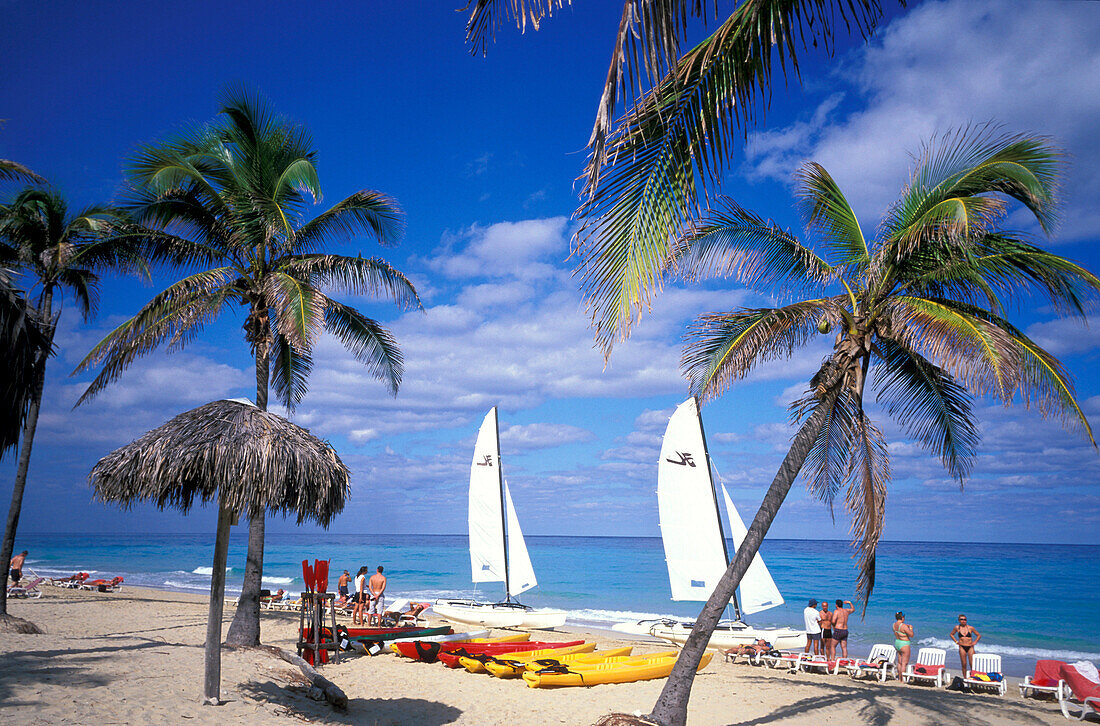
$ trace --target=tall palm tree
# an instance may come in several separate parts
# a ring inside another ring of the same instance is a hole
[[[102,340],[78,367],[77,371],[102,363],[102,369],[81,398],[83,403],[120,375],[130,363],[163,343],[181,349],[230,305],[245,309],[244,336],[255,359],[257,407],[266,411],[270,385],[289,409],[302,399],[312,365],[311,350],[322,331],[329,331],[396,395],[403,371],[403,357],[391,333],[376,321],[326,294],[325,289],[390,298],[403,308],[420,307],[419,297],[408,279],[382,259],[344,256],[320,251],[327,244],[366,233],[384,244],[395,242],[402,228],[402,214],[396,203],[381,193],[363,189],[306,222],[304,215],[309,200],[320,201],[321,193],[310,139],[301,127],[271,114],[259,100],[234,89],[224,96],[220,122],[170,141],[146,147],[134,159],[128,172],[135,191],[128,207],[134,219],[146,226],[127,232],[171,251],[177,258],[206,267],[173,284]],[[226,641],[238,645],[259,645],[259,595],[263,566],[264,510],[258,507],[246,513],[250,519],[247,564],[239,604]]]
[[[695,394],[713,400],[762,361],[790,356],[818,333],[836,332],[832,352],[793,411],[802,424],[735,558],[708,600],[652,713],[661,724],[684,724],[688,695],[696,667],[719,618],[802,467],[811,492],[829,504],[843,492],[859,557],[859,591],[865,605],[874,587],[876,546],[883,527],[886,491],[891,477],[886,441],[863,403],[869,380],[884,411],[940,461],[961,486],[968,477],[980,435],[971,399],[988,394],[1008,405],[1016,397],[1045,416],[1055,415],[1097,445],[1063,364],[1005,319],[1006,311],[1030,296],[1045,296],[1057,310],[1085,318],[1087,300],[1100,292],[1100,279],[1076,263],[1043,250],[1023,234],[1001,228],[1012,199],[1022,205],[1048,235],[1055,221],[1058,154],[1043,138],[1002,135],[989,127],[965,130],[936,139],[926,147],[906,188],[884,217],[876,237],[868,238],[838,185],[821,165],[806,163],[797,177],[800,207],[814,247],[730,201],[676,244],[672,261],[686,277],[727,276],[762,293],[791,300],[780,306],[701,315],[686,333],[682,365]]]
[[[573,240],[572,253],[597,340],[607,357],[617,340],[625,339],[667,276],[671,242],[684,234],[719,186],[723,171],[737,158],[739,138],[765,116],[777,64],[786,79],[799,77],[799,55],[819,43],[831,54],[837,33],[857,32],[866,39],[882,19],[882,0],[742,0],[729,12],[718,1],[626,0],[591,136],[581,204],[575,215],[581,223]],[[484,52],[504,18],[537,29],[542,18],[566,4],[566,0],[472,0],[466,35],[473,52]],[[681,47],[696,30],[692,21],[713,32],[691,49]]]
[[[46,358],[51,350],[61,305],[54,298],[69,293],[87,321],[95,312],[98,290],[97,270],[148,271],[142,258],[133,242],[113,238],[112,230],[122,219],[117,211],[105,206],[91,206],[71,216],[63,196],[46,188],[28,187],[17,194],[10,203],[0,205],[0,266],[14,270],[24,283],[31,283],[27,296],[34,299],[33,318],[40,331],[35,358],[25,362],[29,367],[29,396],[22,431],[22,440],[3,543],[0,547],[0,615],[6,615],[6,587],[10,561],[18,525],[44,386]]]
[[[0,269],[0,354],[6,362],[7,370],[4,380],[0,384],[0,459],[18,444],[31,403],[34,384],[38,377],[38,370],[45,361],[49,352],[43,327],[39,322],[34,308],[14,284],[11,270]]]

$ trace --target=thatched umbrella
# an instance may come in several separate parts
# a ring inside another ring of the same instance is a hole
[[[219,704],[221,630],[225,572],[230,524],[237,515],[257,516],[263,512],[296,514],[299,525],[309,518],[325,526],[343,508],[349,487],[349,471],[334,450],[302,428],[277,415],[237,401],[218,400],[182,414],[98,461],[88,477],[99,499],[128,507],[136,502],[153,501],[159,508],[172,507],[186,513],[198,498],[202,503],[218,502],[219,510],[212,576],[206,644],[204,702]]]

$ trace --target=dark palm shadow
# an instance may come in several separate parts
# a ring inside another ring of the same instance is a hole
[[[834,715],[838,707],[855,705],[859,718],[857,723],[869,726],[883,726],[924,722],[929,724],[964,723],[976,726],[991,726],[988,717],[990,704],[995,704],[998,720],[1010,719],[1020,724],[1045,724],[1044,720],[1038,717],[1026,707],[993,695],[964,694],[907,686],[883,686],[870,683],[839,684],[823,680],[816,682],[798,679],[799,686],[816,689],[816,694],[777,708],[766,716],[742,721],[730,720],[728,726],[752,726],[781,723],[786,719],[809,714],[820,714],[822,718]],[[753,681],[790,686],[791,679],[761,674],[746,674]]]
[[[277,712],[311,722],[330,724],[361,724],[373,726],[395,726],[407,724],[419,726],[444,726],[457,720],[462,714],[462,710],[443,703],[414,698],[376,699],[350,698],[347,713],[336,712],[327,703],[314,701],[307,696],[308,687],[303,685],[282,686],[271,681],[259,682],[254,681],[240,686],[240,691],[251,699],[273,705]]]

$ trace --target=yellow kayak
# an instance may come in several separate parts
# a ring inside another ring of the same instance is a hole
[[[507,655],[509,659],[515,658],[521,655],[527,660],[560,656],[576,653],[586,653],[595,650],[596,645],[593,641],[576,645],[553,649],[542,649]],[[459,657],[459,663],[471,673],[488,672],[484,664],[491,660],[492,656],[465,657]]]
[[[511,678],[520,676],[526,668],[541,668],[555,665],[572,664],[591,664],[604,662],[610,658],[630,655],[632,647],[628,646],[589,653],[576,653],[551,657],[528,658],[524,652],[516,655],[521,657],[499,656],[483,665],[490,674],[500,678]]]
[[[589,686],[608,683],[623,683],[667,677],[671,672],[675,664],[677,655],[656,655],[613,658],[604,663],[594,664],[572,664],[540,671],[526,670],[522,677],[530,688],[578,686]],[[701,670],[709,664],[713,654],[708,652],[702,657],[698,670]]]

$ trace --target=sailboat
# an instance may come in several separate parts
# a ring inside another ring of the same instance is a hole
[[[678,406],[670,418],[663,440],[658,469],[658,499],[660,523],[672,596],[675,601],[707,601],[730,562],[717,499],[720,487],[735,550],[742,544],[747,530],[724,485],[715,488],[697,399],[693,397]],[[731,601],[735,618],[720,622],[710,640],[710,647],[728,648],[764,639],[777,648],[790,649],[806,646],[806,633],[788,628],[754,628],[743,622],[742,617],[782,605],[784,600],[758,552],[752,561]],[[641,629],[657,637],[678,644],[685,642],[695,623],[663,620],[645,621],[618,629],[637,632]]]
[[[493,407],[485,417],[479,431],[471,465],[469,497],[469,539],[472,581],[476,583],[489,582],[504,582],[505,596],[504,602],[489,603],[458,599],[439,599],[433,606],[434,611],[445,619],[463,624],[493,627],[517,627],[547,629],[564,625],[567,612],[559,610],[535,610],[516,601],[514,597],[536,586],[537,582],[507,483],[503,476],[500,456],[497,408]]]

